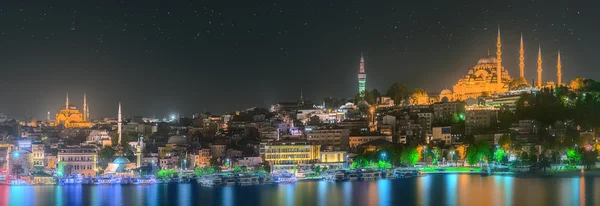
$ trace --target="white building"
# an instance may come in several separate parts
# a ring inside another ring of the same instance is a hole
[[[349,145],[349,141],[350,131],[349,129],[328,129],[326,128],[322,129],[310,128],[306,128],[306,136],[308,141],[314,144],[318,144],[324,147],[331,146],[335,150],[342,150],[347,149]]]

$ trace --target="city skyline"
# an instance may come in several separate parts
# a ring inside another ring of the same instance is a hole
[[[174,112],[187,116],[206,111],[219,114],[255,106],[262,107],[282,101],[298,100],[302,89],[305,99],[319,101],[330,95],[348,99],[356,93],[360,54],[364,53],[368,90],[375,88],[383,92],[394,82],[401,82],[412,88],[419,87],[431,92],[437,92],[452,85],[489,50],[495,50],[497,24],[502,28],[502,64],[514,78],[519,74],[519,46],[521,33],[524,41],[525,75],[528,82],[536,78],[537,48],[541,44],[544,66],[543,80],[556,81],[557,51],[561,51],[562,77],[564,84],[578,76],[598,79],[600,75],[594,68],[592,47],[600,43],[594,35],[599,29],[591,27],[595,14],[591,9],[595,6],[554,1],[550,2],[504,2],[487,5],[455,2],[438,2],[439,7],[405,4],[388,5],[309,3],[256,4],[242,3],[236,8],[218,4],[188,4],[173,2],[162,4],[146,4],[140,9],[135,9],[135,3],[100,3],[95,6],[78,2],[68,6],[46,3],[36,9],[17,4],[5,6],[0,14],[9,19],[19,19],[14,27],[5,28],[0,37],[0,51],[3,55],[6,72],[0,79],[4,84],[3,95],[11,100],[0,103],[0,112],[16,118],[45,118],[49,110],[52,117],[64,103],[64,95],[70,92],[74,105],[82,105],[83,93],[87,94],[91,119],[116,116],[114,104],[123,101],[124,115],[165,116]],[[117,7],[124,8],[113,14],[104,11]]]

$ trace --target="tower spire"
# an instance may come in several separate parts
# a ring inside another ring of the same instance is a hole
[[[87,105],[86,98],[86,94],[84,93],[83,109],[83,121],[87,121]]]
[[[562,82],[561,64],[560,49],[558,52],[557,69],[557,87],[561,86]]]
[[[122,135],[121,128],[122,124],[121,111],[121,104],[119,101],[118,114],[118,135],[119,143],[118,141],[117,145],[120,145],[122,140]]]
[[[501,84],[502,80],[502,63],[501,65],[502,60],[501,55],[502,55],[501,46],[500,27],[498,24],[497,44],[497,49],[496,53],[497,57],[497,83],[499,88],[503,86]]]
[[[519,53],[520,54],[519,59],[520,61],[519,65],[520,69],[520,77],[523,78],[524,78],[524,52],[523,37],[521,32],[520,44],[520,48]]]
[[[358,79],[359,85],[358,91],[360,96],[363,97],[366,89],[366,76],[364,64],[364,58],[362,53],[361,51],[361,56],[360,60],[359,69]]]
[[[66,95],[66,100],[65,109],[68,110],[69,108],[68,104],[69,106],[69,101],[68,92]]]
[[[542,86],[542,70],[543,72],[542,65],[541,49],[541,45],[539,46],[538,57],[538,61],[537,59],[538,66],[537,70],[538,80],[537,85],[540,89]]]
[[[300,100],[301,104],[304,104],[303,91],[302,87],[301,89]]]

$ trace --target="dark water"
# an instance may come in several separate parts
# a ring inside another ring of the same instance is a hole
[[[143,205],[307,205],[312,206],[347,205],[600,205],[600,178],[587,177],[567,178],[517,178],[506,176],[490,176],[464,175],[431,175],[411,179],[383,180],[363,182],[345,182],[335,183],[320,181],[304,181],[293,184],[234,187],[208,188],[195,184],[136,186],[52,186],[15,187],[0,186],[0,205],[124,205],[128,206]]]

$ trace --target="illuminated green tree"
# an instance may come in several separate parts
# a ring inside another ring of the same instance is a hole
[[[505,155],[505,151],[503,149],[499,149],[494,152],[494,160],[499,163],[502,162],[503,159]]]
[[[401,162],[404,164],[411,166],[418,162],[419,158],[419,154],[416,148],[414,147],[410,147],[412,148],[406,148],[402,150]],[[417,147],[419,147],[418,145]]]
[[[580,160],[581,162],[582,155],[577,151],[573,149],[569,149],[568,151],[567,149],[567,158],[569,162],[569,163],[573,165],[579,163]]]

